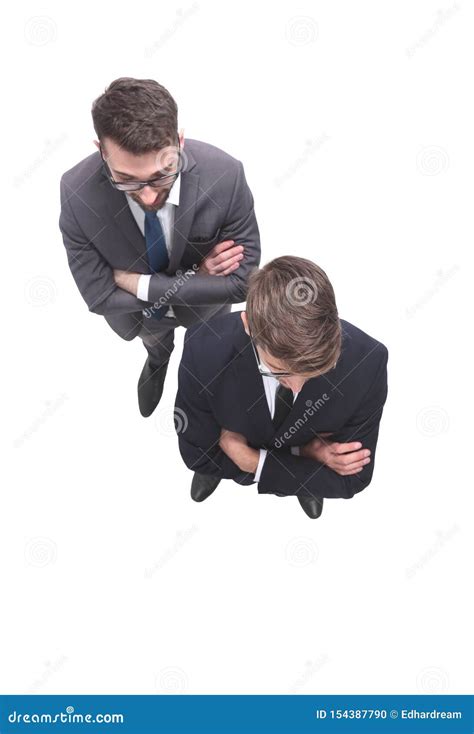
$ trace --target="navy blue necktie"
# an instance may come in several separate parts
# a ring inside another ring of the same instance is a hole
[[[165,237],[161,224],[156,212],[151,212],[147,211],[145,214],[145,235],[147,254],[150,267],[153,272],[160,272],[164,270],[168,267],[169,261]],[[169,307],[166,304],[157,308],[150,309],[154,318],[159,319],[163,318]]]

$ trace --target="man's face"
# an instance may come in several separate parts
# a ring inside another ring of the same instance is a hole
[[[282,361],[272,355],[261,347],[256,347],[260,361],[264,363],[270,372],[287,372],[288,368]],[[300,392],[307,380],[315,376],[316,375],[302,375],[290,374],[292,375],[276,377],[281,384],[290,389],[295,393]],[[247,317],[245,311],[241,312],[241,317],[246,333],[250,336]]]
[[[147,181],[164,175],[169,171],[175,171],[177,167],[177,160],[176,143],[159,150],[139,155],[135,155],[126,151],[109,138],[105,138],[102,142],[102,151],[111,172],[113,179],[118,182],[137,181]],[[171,178],[158,188],[146,186],[137,191],[127,192],[129,196],[141,206],[144,211],[156,211],[164,205],[176,178]]]
[[[269,369],[272,372],[283,372],[288,371],[288,367],[283,362],[272,355],[261,347],[257,347],[258,353],[261,360]],[[293,374],[289,376],[281,376],[276,378],[281,384],[290,389],[295,393],[300,392],[306,381],[311,378],[311,375],[297,375]]]

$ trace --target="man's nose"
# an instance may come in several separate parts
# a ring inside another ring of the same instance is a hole
[[[298,377],[292,376],[287,378],[286,376],[285,381],[290,389],[295,393],[300,391],[305,383],[305,379]]]
[[[140,198],[142,202],[146,205],[153,204],[157,197],[157,191],[150,186],[145,186],[140,192]]]

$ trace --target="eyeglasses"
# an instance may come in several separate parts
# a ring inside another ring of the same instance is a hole
[[[133,191],[138,191],[142,189],[146,186],[149,186],[155,189],[161,188],[169,183],[171,179],[175,179],[180,172],[182,165],[182,158],[179,140],[176,149],[178,158],[176,171],[155,178],[148,181],[132,181],[122,182],[116,181],[113,177],[110,169],[103,155],[102,146],[99,147],[101,157],[109,180],[113,187],[120,191],[128,192]]]
[[[255,345],[253,339],[250,328],[248,325],[249,330],[249,334],[250,340],[255,356],[257,362],[257,366],[259,371],[262,376],[274,377],[276,378],[286,376],[291,376],[294,374],[290,372],[274,372],[265,370],[261,362]]]

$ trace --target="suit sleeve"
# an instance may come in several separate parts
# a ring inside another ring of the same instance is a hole
[[[219,446],[221,427],[217,422],[210,407],[205,385],[199,378],[194,361],[188,337],[190,330],[186,333],[182,357],[178,372],[178,389],[175,404],[175,426],[178,437],[180,453],[184,462],[188,468],[196,472],[217,477],[232,479],[241,484],[254,484],[253,474],[242,472],[238,466],[225,454]]]
[[[321,498],[350,498],[367,487],[371,481],[374,468],[376,448],[380,422],[387,395],[387,369],[388,351],[382,344],[382,360],[373,383],[361,402],[356,412],[338,434],[331,437],[333,441],[343,442],[360,441],[364,447],[371,450],[371,461],[357,474],[349,476],[341,476],[320,462],[309,458],[292,455],[289,449],[270,449],[267,454],[258,486],[258,493],[280,493],[289,495],[306,494]]]
[[[232,239],[236,245],[244,245],[244,257],[236,271],[226,276],[202,275],[198,273],[192,277],[176,279],[175,276],[158,273],[152,275],[148,295],[151,302],[163,303],[162,298],[170,305],[208,305],[230,303],[242,303],[246,298],[248,277],[260,262],[260,242],[259,231],[254,209],[254,199],[246,181],[243,165],[239,162],[237,174],[229,205],[220,234],[220,241]]]
[[[61,203],[61,210],[59,220],[59,227],[61,231],[70,269],[77,286],[90,311],[102,315],[109,315],[125,313],[139,312],[148,305],[131,294],[116,286],[113,276],[113,271],[111,267],[94,246],[93,242],[89,241],[80,228],[72,210],[67,184],[62,180],[60,189]]]

